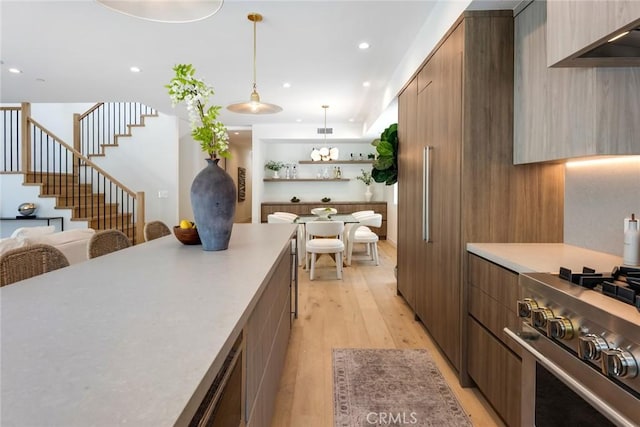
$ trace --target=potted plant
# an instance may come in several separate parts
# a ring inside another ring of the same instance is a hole
[[[227,249],[232,230],[236,204],[236,189],[233,179],[218,165],[219,157],[230,158],[227,129],[217,118],[221,107],[217,105],[207,106],[209,99],[214,93],[213,87],[208,85],[202,80],[195,77],[195,70],[192,64],[178,64],[173,67],[174,75],[167,87],[173,106],[184,101],[188,111],[193,139],[199,142],[201,149],[210,156],[206,160],[208,164],[193,180],[190,191],[190,198],[195,221],[198,225],[198,232],[204,250],[214,251]]]
[[[398,146],[397,127],[397,123],[391,125],[382,132],[380,138],[373,141],[371,144],[376,147],[377,157],[373,163],[372,175],[375,182],[384,183],[387,185],[392,185],[396,183],[398,174],[397,153]]]
[[[372,173],[363,169],[361,169],[361,175],[360,175],[355,178],[363,182],[366,186],[365,199],[367,202],[371,201],[373,194],[370,187],[374,180],[373,181]]]
[[[284,163],[282,162],[270,160],[265,164],[265,168],[269,170],[273,171],[273,178],[278,180],[279,176],[278,172],[284,167]]]

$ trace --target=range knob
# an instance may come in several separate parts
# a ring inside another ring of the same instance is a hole
[[[548,308],[540,307],[532,310],[532,318],[533,326],[539,328],[546,328],[548,320],[554,317],[553,311]]]
[[[518,300],[517,303],[517,312],[520,318],[531,318],[532,310],[538,308],[538,304],[534,299],[530,298],[524,298],[522,301]]]
[[[618,347],[617,349],[612,349],[602,350],[603,357],[601,363],[602,372],[606,375],[619,378],[633,378],[637,376],[638,372],[638,366],[635,359],[631,353]]]
[[[593,334],[588,334],[579,337],[578,354],[581,359],[586,360],[599,360],[603,351],[608,349],[608,345],[605,339],[597,335]]]
[[[547,320],[547,332],[548,336],[556,339],[571,340],[574,336],[574,329],[571,321],[567,318],[560,316],[551,318]]]

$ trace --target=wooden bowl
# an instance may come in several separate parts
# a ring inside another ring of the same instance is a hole
[[[174,226],[173,228],[174,234],[178,240],[182,243],[186,245],[195,245],[202,244],[198,233],[197,228],[193,228],[185,229],[179,227],[181,226]]]

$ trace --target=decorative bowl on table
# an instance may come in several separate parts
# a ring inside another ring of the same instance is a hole
[[[311,213],[317,216],[321,219],[328,219],[330,215],[338,213],[336,212],[338,211],[334,208],[328,207],[317,207],[319,208],[315,208],[311,209]]]
[[[36,205],[30,202],[26,202],[19,205],[18,210],[19,213],[24,216],[32,216],[36,210]]]
[[[202,244],[198,233],[197,228],[182,228],[179,226],[174,226],[173,231],[176,238],[182,243],[186,245],[195,245]]]

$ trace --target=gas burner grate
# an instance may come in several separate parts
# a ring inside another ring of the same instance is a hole
[[[570,268],[560,267],[559,274],[560,278],[571,282],[582,287],[590,289],[621,301],[628,304],[635,305],[640,311],[640,268],[629,267],[625,266],[616,266],[611,273],[597,273],[595,269],[584,266],[581,273],[574,273]]]

